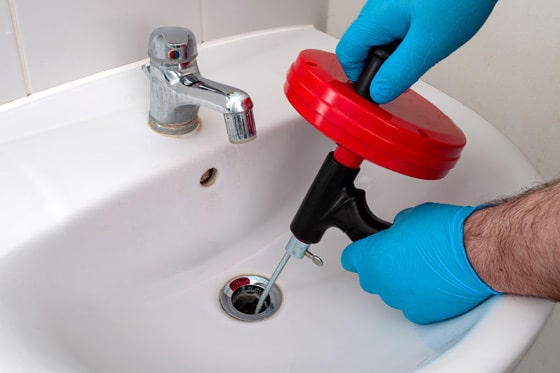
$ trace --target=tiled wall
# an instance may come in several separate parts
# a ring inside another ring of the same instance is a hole
[[[0,82],[3,82],[0,86],[0,103],[6,102],[25,95],[25,87],[19,60],[15,34],[13,28],[9,5],[7,0],[0,0],[0,57],[2,61],[0,72]]]
[[[147,39],[152,29],[165,25],[185,26],[193,30],[199,42],[261,29],[302,24],[312,24],[321,29],[325,29],[328,0],[236,0],[137,0],[133,2],[126,0],[0,0],[0,54],[2,61],[0,72],[0,104],[101,71],[146,58]]]

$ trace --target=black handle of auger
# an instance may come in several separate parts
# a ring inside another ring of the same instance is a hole
[[[397,40],[388,44],[380,46],[374,46],[370,48],[364,67],[358,79],[354,85],[354,89],[358,94],[367,99],[373,101],[370,95],[370,85],[378,71],[387,58],[391,55],[401,42],[401,40]]]
[[[331,227],[336,227],[342,230],[353,242],[377,232],[388,228],[391,224],[379,218],[372,213],[367,204],[364,190],[355,188],[354,181],[360,170],[347,167],[335,160],[332,151],[328,155],[319,171],[292,221],[290,228],[294,236],[301,241],[310,244],[318,243],[327,229]]]

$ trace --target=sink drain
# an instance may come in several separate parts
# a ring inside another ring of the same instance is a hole
[[[268,282],[268,279],[255,275],[242,275],[234,278],[227,282],[220,294],[219,298],[222,307],[227,314],[236,319],[243,321],[250,322],[262,320],[271,316],[279,309],[282,301],[282,295],[280,290],[275,284],[272,288],[259,314],[255,314],[256,307],[262,293]]]

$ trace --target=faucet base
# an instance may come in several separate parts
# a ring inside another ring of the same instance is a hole
[[[160,134],[171,136],[179,136],[187,134],[197,129],[200,125],[200,120],[198,116],[191,120],[183,123],[167,124],[161,123],[157,121],[150,115],[148,122],[149,126],[156,132]]]

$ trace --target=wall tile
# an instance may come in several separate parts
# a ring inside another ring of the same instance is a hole
[[[275,0],[203,0],[203,17],[204,33],[203,37],[205,41],[232,35],[268,28],[304,24],[312,24],[320,30],[325,30],[328,7],[328,0],[285,0],[281,1]]]
[[[31,91],[35,92],[104,70],[143,59],[147,56],[147,39],[152,29],[166,25],[175,25],[189,27],[196,35],[201,35],[200,8],[200,0],[162,0],[158,1],[138,0],[133,2],[126,0],[51,0],[47,1],[33,0],[14,0],[16,13],[22,37],[23,50],[28,67]]]
[[[10,11],[7,0],[0,0],[0,55],[2,59],[0,74],[0,80],[2,83],[0,86],[0,104],[25,96],[26,92],[22,73],[18,55],[15,34],[12,25],[12,20],[10,15]]]

